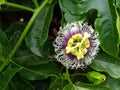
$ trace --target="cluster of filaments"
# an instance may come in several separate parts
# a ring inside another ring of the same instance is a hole
[[[53,45],[55,49],[56,54],[55,58],[59,61],[57,62],[61,62],[64,66],[68,68],[73,69],[82,68],[80,69],[86,68],[87,64],[88,66],[94,58],[97,53],[99,49],[99,45],[100,43],[98,37],[98,33],[94,32],[94,29],[90,26],[89,26],[86,24],[82,24],[82,23],[78,21],[78,22],[71,23],[66,25],[64,28],[60,27],[60,32],[59,30],[58,35],[55,40],[53,44]]]

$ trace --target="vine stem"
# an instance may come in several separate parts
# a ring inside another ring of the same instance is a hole
[[[33,22],[36,18],[39,13],[42,9],[48,2],[50,0],[45,0],[41,5],[41,6],[34,10],[33,16],[31,18],[27,24],[24,30],[18,40],[11,52],[8,56],[9,57],[5,60],[7,61],[3,61],[5,62],[0,66],[0,72],[2,72],[2,71],[6,65],[8,65],[10,62],[9,58],[10,59],[11,59],[19,47],[21,43],[26,35],[31,26]],[[21,7],[19,5],[15,4],[10,4],[9,2],[9,5],[13,5],[13,7],[18,7],[16,8]],[[24,8],[23,6],[22,8]],[[8,3],[7,2],[7,4],[8,4]]]
[[[17,8],[29,11],[34,12],[35,10],[31,8],[21,5],[9,2],[5,2],[7,1],[4,2],[0,5],[5,5]]]
[[[17,42],[13,49],[9,55],[10,58],[14,55],[20,45],[24,38],[31,26],[33,22],[34,21],[41,10],[47,3],[49,0],[45,0],[39,8],[37,8],[33,14],[33,15],[28,23],[25,28],[23,32]]]
[[[73,83],[70,78],[70,74],[69,73],[68,68],[66,68],[66,78],[68,81],[73,87],[75,90],[75,85]]]
[[[7,65],[11,62],[9,60],[5,60],[7,61],[4,61],[2,65],[0,67],[0,72],[2,72],[2,71],[6,65]]]
[[[34,4],[37,9],[39,6],[38,1],[36,0],[32,0],[32,1]]]
[[[77,74],[72,74],[71,77],[78,76],[83,75],[81,76],[86,76],[86,74],[80,73],[75,73]]]

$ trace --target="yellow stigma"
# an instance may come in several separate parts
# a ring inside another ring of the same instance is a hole
[[[71,37],[68,41],[66,49],[66,53],[69,53],[75,56],[77,56],[75,57],[79,60],[83,58],[84,58],[84,56],[87,52],[87,48],[91,47],[90,46],[90,40],[89,42],[90,33],[89,35],[86,31],[83,35],[82,37],[82,34],[76,34]]]

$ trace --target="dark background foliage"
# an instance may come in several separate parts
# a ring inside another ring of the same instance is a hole
[[[120,48],[119,50],[120,44],[120,0],[6,0],[0,0],[0,59],[0,90],[87,90],[120,90]],[[56,61],[54,57],[55,54],[54,49],[52,44],[56,36],[60,26],[64,26],[64,24],[76,21],[80,21],[86,22],[90,25],[99,33],[100,37],[100,51],[91,64],[84,70],[79,69],[77,70],[69,70],[69,75],[66,71],[65,67]],[[100,84],[96,85],[89,81],[85,74],[92,71],[95,71],[105,75],[107,79]],[[74,84],[72,85],[69,80]]]

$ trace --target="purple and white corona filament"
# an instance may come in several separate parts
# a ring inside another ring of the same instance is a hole
[[[55,49],[56,56],[54,57],[59,61],[57,62],[61,62],[65,67],[72,69],[76,69],[80,68],[82,69],[86,68],[87,64],[88,66],[94,58],[97,53],[99,49],[99,45],[100,43],[98,37],[98,33],[94,31],[94,29],[90,26],[87,25],[89,24],[81,24],[83,23],[79,21],[75,21],[77,22],[69,23],[64,27],[60,27],[60,32],[59,30],[58,35],[55,40],[53,44],[53,45]]]

